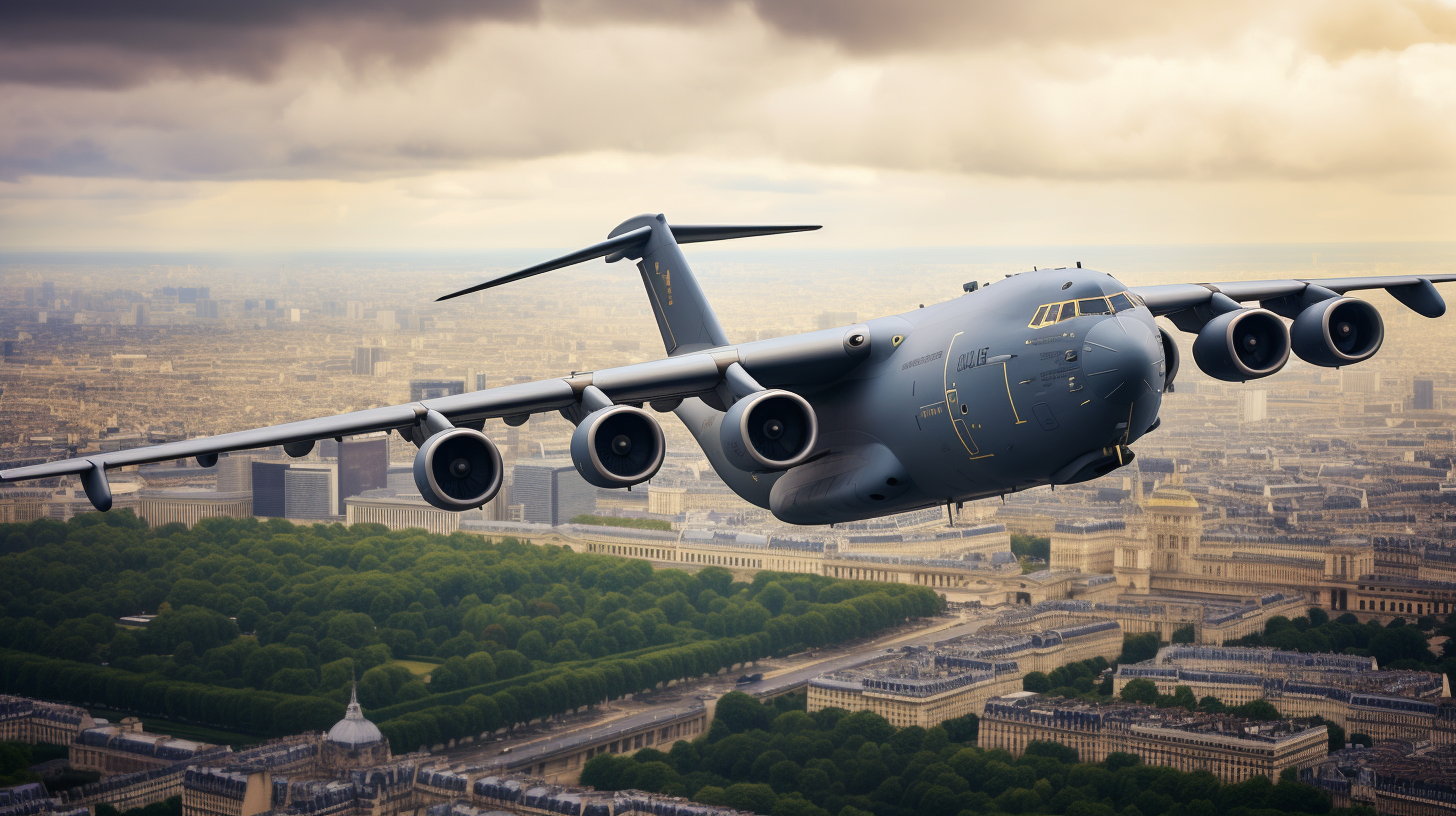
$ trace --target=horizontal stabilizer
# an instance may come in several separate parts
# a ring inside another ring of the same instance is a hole
[[[680,244],[799,232],[819,230],[820,225],[753,226],[705,225],[672,225],[670,228],[676,242]]]
[[[640,249],[651,235],[651,226],[642,226],[580,250],[437,298],[437,302],[450,299],[598,258],[611,256],[608,261],[640,256]],[[821,228],[817,225],[761,226],[738,225],[675,225],[670,227],[674,240],[679,243],[690,243],[816,230]]]

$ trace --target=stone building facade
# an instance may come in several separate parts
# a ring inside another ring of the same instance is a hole
[[[979,714],[987,699],[1020,690],[1024,676],[1033,671],[1047,671],[1069,663],[1096,657],[1115,658],[1122,646],[1122,631],[1115,622],[1106,620],[1030,634],[972,636],[940,644],[931,649],[895,655],[852,668],[835,671],[811,679],[807,691],[809,712],[832,707],[853,711],[867,710],[879,714],[896,727],[919,726],[925,728],[968,714]]]
[[[1121,704],[1098,706],[1059,699],[1047,699],[1027,691],[988,700],[981,718],[978,744],[987,750],[1000,748],[1019,756],[1032,741],[1051,741],[1075,749],[1081,762],[1099,762],[1116,752],[1135,754],[1148,764],[1169,766],[1185,772],[1208,771],[1228,783],[1238,783],[1260,775],[1276,781],[1286,768],[1310,769],[1328,755],[1328,729],[1291,721],[1257,722],[1212,715],[1177,715],[1174,710]]]
[[[1307,654],[1260,648],[1173,645],[1162,648],[1153,660],[1119,666],[1114,677],[1115,694],[1136,678],[1154,682],[1160,694],[1170,694],[1180,685],[1189,687],[1197,699],[1212,695],[1227,705],[1241,705],[1257,699],[1266,700],[1287,717],[1321,717],[1344,728],[1347,734],[1363,733],[1376,740],[1445,741],[1437,732],[1443,730],[1442,700],[1450,697],[1450,683],[1444,675],[1418,671],[1380,670],[1372,657],[1336,654]]]

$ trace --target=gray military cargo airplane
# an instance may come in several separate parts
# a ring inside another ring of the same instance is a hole
[[[1383,322],[1376,309],[1346,292],[1382,288],[1420,315],[1438,318],[1446,308],[1433,283],[1456,281],[1456,274],[1257,281],[1127,287],[1108,274],[1078,267],[1028,271],[982,287],[968,282],[963,296],[912,311],[839,328],[741,344],[730,343],[681,252],[680,244],[818,229],[814,226],[672,226],[659,214],[625,220],[599,244],[439,298],[453,298],[596,258],[636,260],[668,357],[650,362],[149,447],[92,453],[77,458],[0,471],[0,482],[78,474],[94,507],[111,507],[107,469],[192,457],[211,468],[223,453],[281,445],[290,457],[305,456],[318,440],[393,430],[418,445],[413,477],[425,501],[447,511],[465,511],[490,501],[502,486],[502,458],[482,428],[489,417],[517,426],[536,413],[559,411],[576,425],[570,448],[576,469],[591,485],[625,488],[652,479],[664,460],[664,436],[652,411],[676,413],[718,473],[738,495],[789,523],[810,525],[843,522],[1095,479],[1133,461],[1130,445],[1159,426],[1159,409],[1179,370],[1178,347],[1153,318],[1165,315],[1178,330],[1196,334],[1191,351],[1198,367],[1213,377],[1235,383],[1273,375],[1295,354],[1314,365],[1338,368],[1373,356],[1383,343]]]

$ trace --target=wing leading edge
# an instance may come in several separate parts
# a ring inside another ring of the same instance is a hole
[[[1342,295],[1355,290],[1385,289],[1408,306],[1429,317],[1440,316],[1444,310],[1432,314],[1421,295],[1432,283],[1456,282],[1456,273],[1401,276],[1376,276],[1296,280],[1235,281],[1205,284],[1174,284],[1134,287],[1130,290],[1142,298],[1155,315],[1164,315],[1208,303],[1214,294],[1221,294],[1236,302],[1265,301],[1300,295],[1310,286],[1316,286]]]
[[[731,349],[727,355],[694,354],[561,378],[507,386],[409,403],[152,446],[89,454],[79,457],[0,471],[0,483],[69,475],[85,475],[110,469],[194,457],[206,460],[219,454],[282,445],[306,445],[319,440],[383,431],[412,431],[433,411],[458,426],[479,423],[489,418],[522,416],[567,408],[579,403],[581,391],[592,384],[620,404],[687,397],[713,390],[722,379],[722,370],[739,358]]]

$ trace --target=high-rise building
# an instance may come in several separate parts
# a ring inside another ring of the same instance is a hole
[[[1417,410],[1434,410],[1435,406],[1434,397],[1434,384],[1432,380],[1424,379],[1413,380],[1413,392],[1412,409]]]
[[[254,516],[281,518],[285,517],[285,474],[289,468],[288,463],[253,461],[251,466],[253,505]]]
[[[284,473],[284,517],[296,519],[317,519],[338,515],[337,468],[332,464],[302,464],[294,463]]]
[[[389,462],[388,446],[389,440],[387,435],[345,439],[338,452],[338,514],[345,514],[344,500],[371,490],[386,487]]]
[[[141,326],[150,325],[150,308],[148,304],[144,303],[135,304],[133,318],[134,325]]]
[[[40,299],[44,301],[44,305],[48,307],[53,306],[56,298],[55,291],[55,283],[48,281],[41,283]]]
[[[513,469],[511,503],[523,505],[523,521],[556,525],[568,523],[577,515],[594,513],[596,508],[596,490],[577,473],[570,459],[538,459],[518,462]]]
[[[1241,421],[1246,422],[1256,422],[1263,421],[1268,418],[1267,407],[1267,390],[1261,389],[1245,391],[1241,396]]]
[[[410,380],[410,401],[415,402],[426,399],[431,399],[464,393],[465,389],[465,382],[460,380]]]
[[[1374,394],[1380,391],[1380,375],[1377,370],[1367,369],[1341,369],[1340,374],[1340,385],[1342,393],[1357,393]]]
[[[369,376],[374,376],[379,365],[387,359],[387,349],[377,346],[360,346],[355,348],[355,357],[352,369],[352,373],[356,375]]]
[[[376,321],[380,327],[386,331],[392,331],[396,329],[397,325],[396,313],[392,310],[380,310],[376,312]]]
[[[218,462],[217,491],[223,493],[245,493],[251,496],[252,488],[252,467],[253,457],[239,454],[225,454]]]
[[[196,315],[198,318],[215,319],[219,318],[220,314],[219,302],[214,300],[203,298],[199,298],[196,302]]]
[[[351,320],[363,320],[363,303],[358,301],[348,301],[346,304],[346,317]]]

